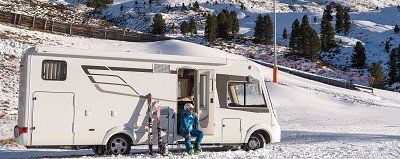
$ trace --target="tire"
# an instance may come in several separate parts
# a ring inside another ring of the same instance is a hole
[[[106,146],[94,146],[92,149],[95,154],[96,155],[101,156],[106,154]]]
[[[247,143],[242,146],[243,149],[247,151],[252,150],[254,150],[262,148],[265,146],[265,141],[264,137],[260,134],[252,134],[249,139]]]
[[[115,135],[111,137],[107,143],[106,147],[107,151],[107,154],[112,155],[129,155],[130,153],[131,147],[132,145],[130,141],[125,135],[122,135],[118,134],[120,135]]]

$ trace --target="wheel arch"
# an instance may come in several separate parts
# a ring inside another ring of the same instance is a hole
[[[108,131],[107,132],[104,138],[103,137],[102,145],[106,145],[108,141],[112,136],[120,134],[125,136],[131,141],[132,145],[137,144],[135,143],[136,139],[136,135],[133,130],[128,127],[122,126],[118,126],[120,127],[115,127],[111,129]]]
[[[247,142],[252,134],[256,133],[260,133],[264,138],[266,142],[266,143],[270,143],[272,141],[273,135],[271,133],[271,128],[266,125],[255,125],[253,126],[246,131],[246,136],[244,141],[242,142],[246,143],[247,143]]]

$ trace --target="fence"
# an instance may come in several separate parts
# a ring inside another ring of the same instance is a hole
[[[317,75],[289,68],[280,66],[279,69],[281,71],[298,76],[304,78],[315,81],[327,84],[333,86],[349,89],[354,90],[364,91],[368,92],[373,93],[373,88],[371,87],[364,86],[362,85],[354,84],[351,82],[345,80],[335,79],[330,78]],[[251,60],[261,65],[272,68],[275,66],[272,64],[257,60]]]
[[[167,37],[152,35],[141,33],[120,29],[109,29],[102,27],[98,27],[68,23],[64,23],[57,21],[24,15],[8,12],[0,11],[0,22],[11,24],[17,26],[21,26],[30,28],[34,30],[61,33],[72,35],[76,35],[85,37],[94,38],[114,40],[134,42],[148,42],[166,40],[171,39]]]

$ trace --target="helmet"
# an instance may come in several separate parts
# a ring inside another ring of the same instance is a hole
[[[194,108],[193,104],[189,103],[186,103],[184,106],[184,110],[188,110],[190,108]]]

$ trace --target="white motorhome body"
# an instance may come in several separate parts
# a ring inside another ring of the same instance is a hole
[[[161,126],[163,131],[163,141],[173,145],[184,139],[179,134],[180,114],[185,103],[193,102],[200,119],[199,127],[205,134],[203,144],[253,144],[251,148],[258,148],[264,144],[251,141],[252,137],[259,141],[261,135],[266,142],[280,142],[280,128],[277,122],[263,78],[257,67],[253,62],[243,59],[235,59],[170,55],[103,51],[41,47],[28,49],[21,60],[21,69],[18,123],[15,129],[15,138],[19,143],[28,147],[53,146],[95,146],[106,145],[117,136],[129,141],[129,145],[147,144],[147,104],[146,95],[151,94],[153,102],[158,101],[161,106]],[[189,96],[194,96],[194,101],[187,100]]]

